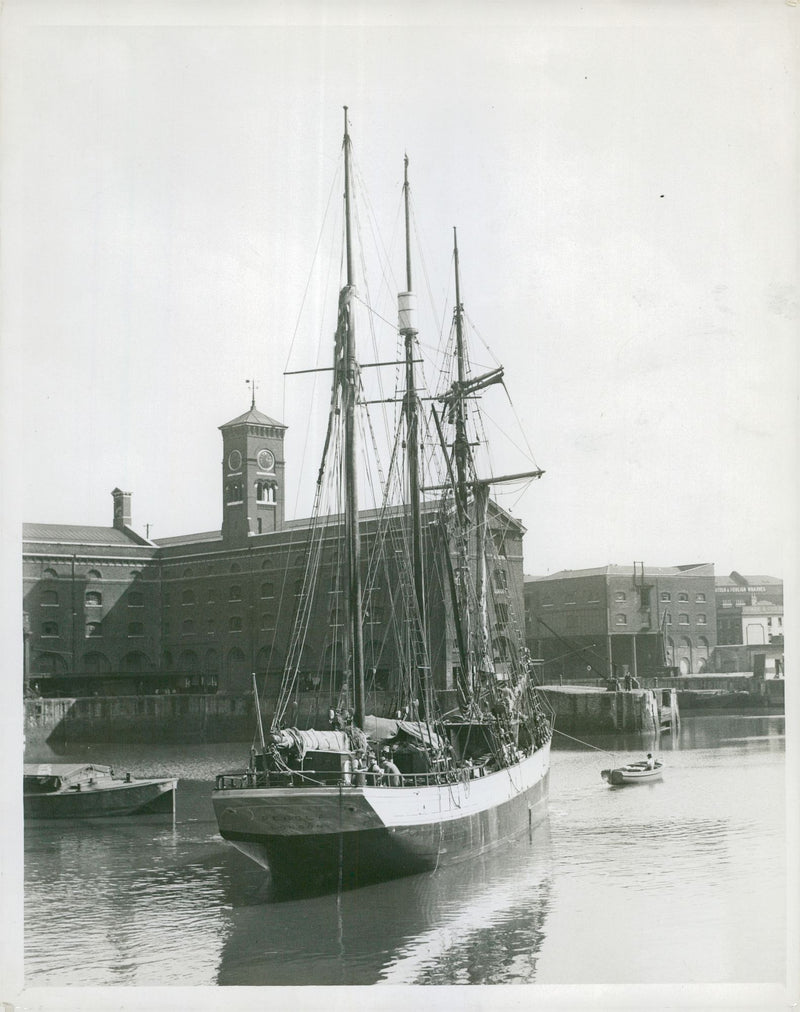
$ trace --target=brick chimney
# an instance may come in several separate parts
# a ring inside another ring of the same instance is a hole
[[[118,487],[112,491],[113,503],[113,527],[120,530],[131,526],[131,493],[121,491]]]

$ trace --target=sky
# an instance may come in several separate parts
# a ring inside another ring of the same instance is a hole
[[[282,375],[318,363],[315,345],[336,302],[336,281],[324,273],[320,231],[339,211],[335,182],[342,137],[342,105],[348,105],[357,168],[379,228],[389,235],[395,290],[403,287],[398,222],[403,154],[410,154],[415,221],[426,253],[418,284],[441,316],[452,287],[452,226],[458,225],[463,299],[468,316],[502,364],[524,436],[545,477],[498,500],[526,525],[525,571],[533,574],[638,560],[650,565],[714,562],[719,572],[784,574],[796,555],[798,321],[797,266],[797,11],[778,2],[555,4],[107,4],[9,4],[3,38],[2,293],[3,450],[8,478],[5,515],[29,521],[109,525],[114,487],[133,492],[133,527],[156,538],[220,528],[220,426],[249,407],[248,377],[256,378],[258,408],[285,423],[289,516],[309,513],[307,475],[316,471],[318,429],[328,403],[327,381]]]

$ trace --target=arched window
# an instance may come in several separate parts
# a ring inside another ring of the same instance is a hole
[[[671,612],[667,611],[666,613],[665,611],[665,622],[667,625],[671,625],[672,621]]]
[[[274,582],[270,581],[267,581],[261,584],[260,594],[261,598],[270,598],[274,597]]]
[[[696,623],[699,625],[707,625],[707,618],[706,614],[699,613],[696,617]]]
[[[230,587],[228,600],[230,601],[237,602],[242,600],[242,587],[238,585],[234,585]]]
[[[182,635],[188,635],[193,633],[195,625],[194,620],[190,619],[184,619],[182,622]]]
[[[35,659],[33,665],[34,671],[46,674],[54,674],[65,673],[67,669],[66,661],[64,657],[56,653],[41,653]]]
[[[92,579],[97,580],[102,579],[102,575],[98,570],[94,569],[90,569],[87,573],[87,579]]]
[[[627,625],[627,616],[624,614],[617,614],[615,618],[615,624],[620,626]]]
[[[615,602],[625,602],[626,598],[625,592],[621,591],[617,591],[614,595]]]
[[[687,613],[679,613],[679,620],[678,618],[679,625],[689,625],[689,617]]]
[[[144,635],[144,628],[142,622],[130,622],[128,625],[128,637],[139,637]]]
[[[183,573],[183,577],[186,578],[190,577],[193,575],[193,571],[191,567],[187,567],[184,571]]]
[[[687,592],[682,592],[678,594],[678,602],[688,602],[689,596]]]
[[[102,627],[100,622],[86,622],[85,632],[86,638],[97,638],[102,636]]]
[[[671,602],[671,592],[662,591],[660,595],[660,600],[663,602]]]
[[[44,578],[57,578],[57,572],[51,568],[46,568],[42,574]]]
[[[107,657],[103,654],[95,650],[84,655],[82,665],[83,669],[88,673],[95,674],[106,673],[111,671],[111,666]]]
[[[189,606],[194,605],[196,600],[194,591],[190,589],[185,589],[182,593],[182,605]]]
[[[144,597],[143,593],[136,591],[131,591],[128,595],[128,607],[144,607]]]
[[[121,669],[128,671],[141,671],[152,666],[146,655],[140,651],[136,650],[127,653],[121,660]]]
[[[211,636],[215,635],[216,629],[216,623],[214,618],[207,618],[206,628],[207,634]]]
[[[46,607],[56,607],[59,603],[58,593],[53,590],[43,591],[41,602],[41,606]]]
[[[706,603],[706,593],[696,593],[696,603]]]
[[[216,589],[212,587],[207,589],[207,603],[211,604],[216,601]]]
[[[495,589],[499,591],[505,591],[508,587],[508,580],[506,571],[501,568],[496,568],[493,575],[494,585]]]
[[[87,591],[85,595],[85,603],[87,607],[100,607],[102,604],[102,596],[100,592],[96,591]]]
[[[237,563],[231,563],[230,572],[233,574],[241,572],[241,566]]]
[[[266,502],[273,504],[276,502],[276,496],[277,486],[271,484],[266,487]]]
[[[42,623],[42,631],[41,633],[42,637],[59,637],[59,627],[57,623],[51,621]]]
[[[229,620],[229,630],[232,632],[241,632],[243,627],[243,622],[241,617],[236,616],[232,616]]]

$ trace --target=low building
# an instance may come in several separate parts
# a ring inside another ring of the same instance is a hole
[[[717,642],[721,645],[765,645],[773,643],[780,646],[783,642],[783,581],[776,577],[761,575],[744,575],[735,571],[726,576],[716,577],[715,592],[717,607]]]
[[[629,566],[609,565],[593,569],[565,570],[547,576],[525,576],[526,640],[532,655],[544,661],[544,679],[607,678],[628,671],[635,676],[655,673],[671,667],[685,674],[707,670],[716,641],[715,582],[713,563],[693,564],[670,567],[646,567],[639,563]]]

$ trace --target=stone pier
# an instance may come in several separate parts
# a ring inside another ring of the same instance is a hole
[[[669,701],[665,703],[663,690],[637,689],[625,691],[610,691],[599,687],[544,685],[541,689],[556,713],[556,728],[568,733],[591,732],[605,734],[632,732],[656,734],[678,724],[678,710],[674,690],[669,691]]]

